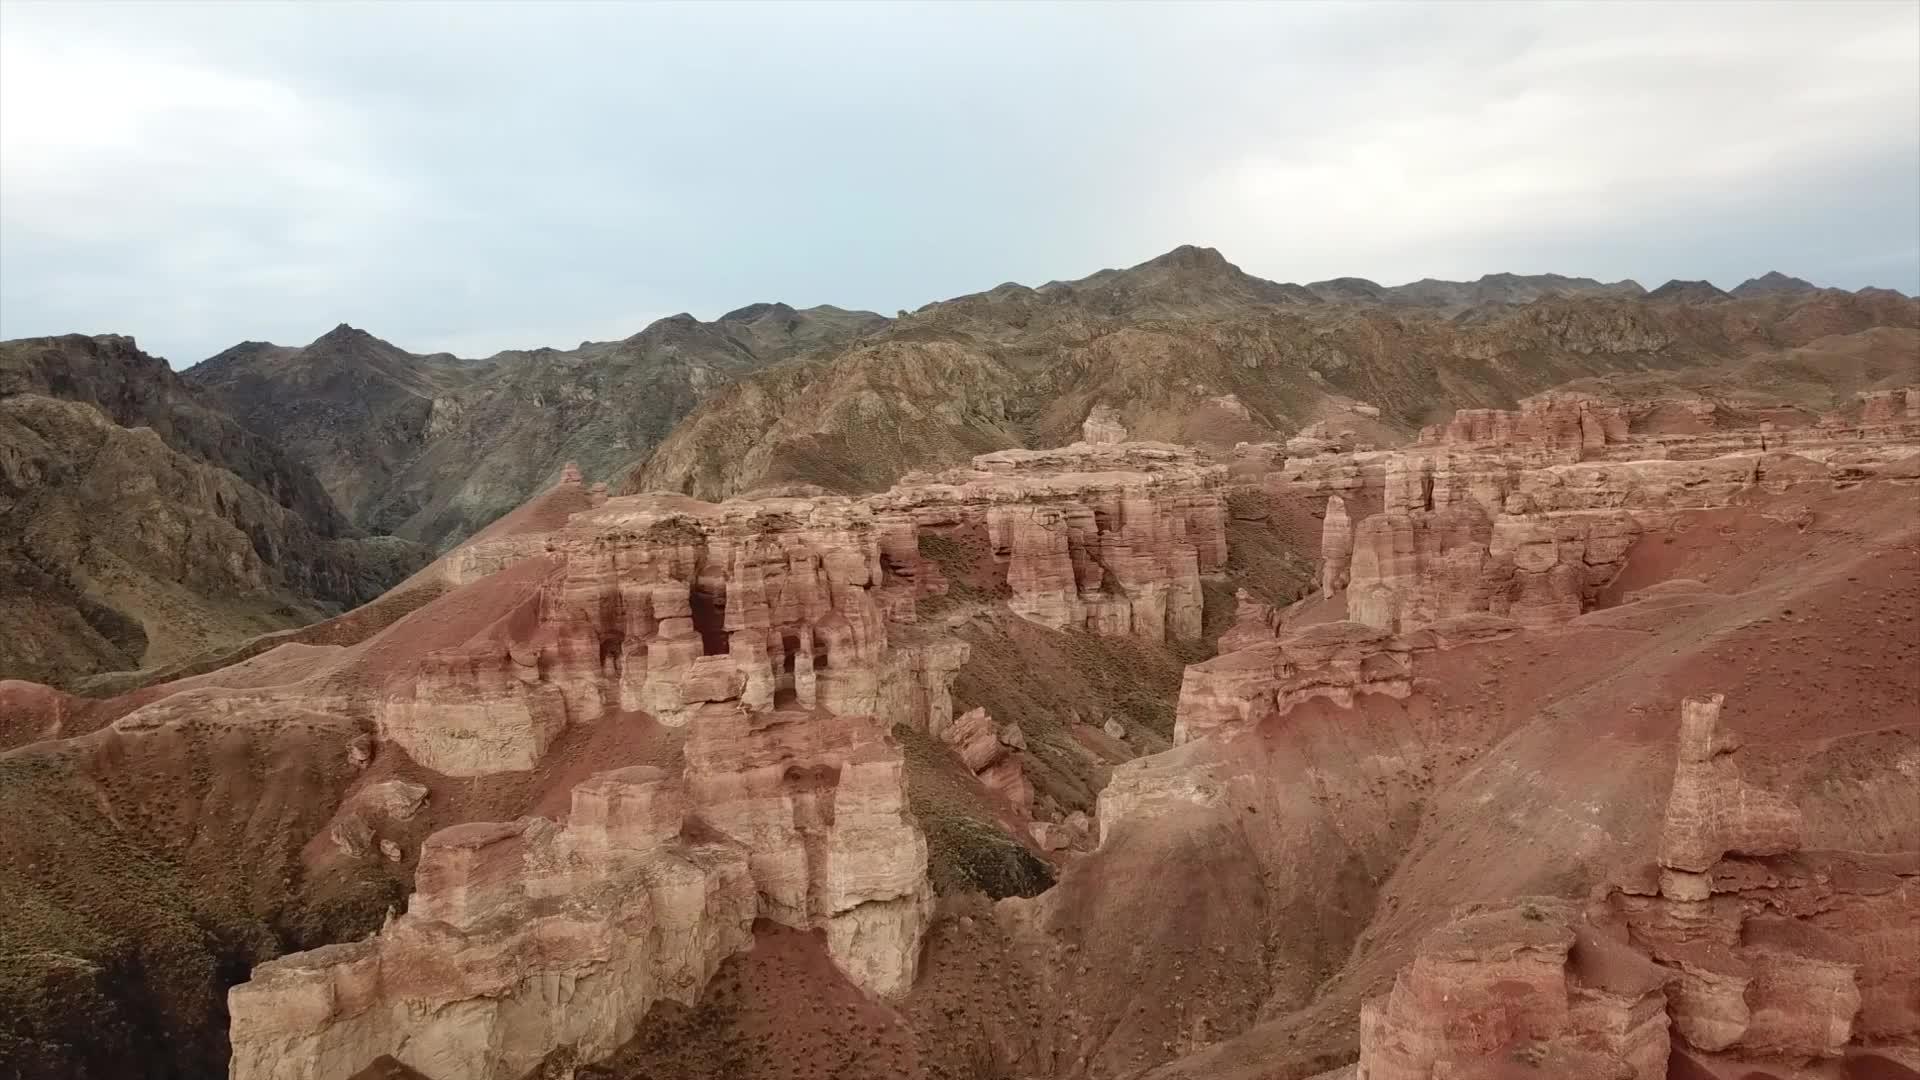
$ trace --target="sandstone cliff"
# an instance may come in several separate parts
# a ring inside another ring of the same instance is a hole
[[[584,505],[563,521],[491,532],[450,554],[431,571],[451,592],[295,684],[309,699],[323,686],[346,688],[336,707],[365,711],[380,735],[374,747],[448,778],[537,772],[564,741],[657,730],[668,751],[658,765],[614,770],[574,786],[568,816],[452,826],[425,839],[406,913],[370,941],[291,956],[264,966],[232,995],[236,1077],[345,1078],[382,1055],[434,1076],[518,1077],[557,1051],[588,1061],[615,1051],[656,1001],[693,1002],[721,960],[748,947],[754,919],[819,930],[838,969],[869,994],[893,998],[911,990],[931,910],[927,839],[908,813],[904,755],[887,733],[896,727],[945,741],[1017,813],[1035,797],[1011,751],[1023,737],[1000,730],[978,710],[955,721],[951,686],[967,646],[917,626],[917,600],[949,588],[920,538],[942,532],[991,537],[990,569],[1012,610],[1041,623],[1153,640],[1199,632],[1198,574],[1224,560],[1217,471],[1174,447],[1127,443],[981,456],[971,469],[924,477],[864,501],[831,496],[706,504],[678,496],[605,497],[567,468],[558,492],[580,491]],[[397,790],[348,802],[328,835],[343,858],[371,860],[389,839],[365,807],[413,798]],[[459,632],[432,620],[463,601],[486,600]]]
[[[1466,911],[1428,938],[1387,996],[1369,1001],[1361,1013],[1358,1076],[1378,1080],[1497,1075],[1504,1061],[1557,1070],[1558,1075],[1626,1080],[1666,1080],[1673,1059],[1692,1076],[1720,1066],[1787,1065],[1846,1057],[1862,1070],[1891,1067],[1872,1047],[1920,1044],[1920,957],[1912,943],[1920,938],[1920,861],[1913,856],[1800,851],[1800,811],[1775,792],[1744,788],[1730,775],[1717,720],[1722,699],[1717,695],[1683,702],[1677,770],[1660,839],[1660,862],[1600,891],[1584,913],[1562,900],[1522,900],[1498,912]]]
[[[1757,426],[1681,437],[1633,432],[1634,412],[1647,416],[1649,407],[1564,392],[1530,397],[1516,410],[1459,410],[1447,424],[1427,427],[1413,446],[1392,451],[1358,450],[1318,441],[1291,441],[1263,489],[1283,502],[1321,507],[1321,593],[1357,622],[1402,632],[1464,616],[1491,615],[1534,626],[1564,622],[1589,610],[1620,573],[1635,545],[1670,531],[1681,512],[1733,505],[1759,492],[1839,482],[1870,472],[1901,469],[1920,433],[1902,390],[1868,393],[1860,424],[1829,422],[1785,429],[1764,421]],[[1353,519],[1349,503],[1379,510]]]

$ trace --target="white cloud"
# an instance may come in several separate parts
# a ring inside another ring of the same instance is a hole
[[[644,312],[689,310],[706,317],[758,299],[895,310],[1012,278],[1036,282],[1141,260],[1182,242],[1213,244],[1251,271],[1290,281],[1357,273],[1385,281],[1510,269],[1649,278],[1747,275],[1772,267],[1847,284],[1920,285],[1920,140],[1920,8],[1912,4],[1605,4],[973,6],[605,5],[18,4],[0,0],[0,334],[125,331],[177,361],[193,361],[241,338],[305,341],[343,319],[409,346],[473,352],[630,335]]]
[[[1338,87],[1328,124],[1302,147],[1284,139],[1226,152],[1196,179],[1181,226],[1213,236],[1235,236],[1249,258],[1267,255],[1302,268],[1301,276],[1361,272],[1384,279],[1413,276],[1445,246],[1492,231],[1625,227],[1673,201],[1705,203],[1792,173],[1845,168],[1862,156],[1920,142],[1920,6],[1876,5],[1862,9],[1865,21],[1820,16],[1822,9],[1776,5],[1756,9],[1719,4],[1703,7],[1510,8],[1534,39],[1528,48],[1484,64],[1443,34],[1425,63],[1377,70]],[[1478,34],[1488,13],[1481,9],[1453,30]]]

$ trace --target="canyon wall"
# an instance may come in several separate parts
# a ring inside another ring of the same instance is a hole
[[[722,959],[749,946],[755,919],[821,931],[834,962],[868,994],[893,998],[912,987],[931,910],[927,840],[907,811],[903,753],[889,732],[902,723],[943,741],[1017,812],[1034,797],[1012,748],[1025,738],[977,709],[956,719],[950,685],[969,654],[966,644],[919,624],[919,605],[961,583],[1049,626],[1159,640],[1200,634],[1200,575],[1224,568],[1223,470],[1173,446],[1115,442],[983,455],[970,468],[918,477],[876,497],[762,498],[711,504],[675,495],[606,496],[566,469],[553,504],[574,508],[560,520],[484,533],[432,570],[449,594],[353,653],[347,672],[323,678],[345,710],[365,706],[379,739],[435,775],[477,779],[544,768],[558,742],[613,725],[662,731],[664,762],[605,771],[573,787],[568,815],[445,827],[422,844],[408,908],[371,939],[290,955],[262,966],[230,995],[235,1080],[343,1080],[384,1055],[435,1078],[517,1079],[556,1053],[584,1062],[612,1053],[656,1001],[694,1002]],[[332,830],[333,846],[355,858],[382,851],[369,820],[418,814],[422,787],[387,780],[350,799]],[[972,558],[941,562],[965,544]]]
[[[1806,427],[1776,430],[1773,424],[1679,436],[1631,433],[1632,406],[1562,392],[1526,399],[1519,410],[1460,410],[1448,424],[1424,429],[1417,443],[1396,451],[1356,449],[1323,440],[1291,441],[1266,490],[1280,498],[1323,506],[1320,579],[1323,598],[1344,600],[1348,618],[1387,630],[1406,631],[1463,615],[1491,613],[1530,626],[1560,624],[1590,609],[1642,536],[1667,532],[1680,511],[1725,507],[1756,488],[1775,492],[1797,483],[1859,480],[1891,468],[1910,470],[1920,421],[1908,411],[1906,390],[1868,394],[1858,425],[1830,419]]]
[[[639,710],[672,727],[704,704],[733,701],[755,711],[786,703],[842,714],[876,715],[938,734],[953,716],[946,687],[966,656],[963,644],[899,630],[916,620],[916,601],[948,592],[939,562],[921,550],[942,541],[983,547],[975,562],[988,579],[970,584],[1044,626],[1155,640],[1199,637],[1202,619],[1201,577],[1226,567],[1222,467],[1204,464],[1190,451],[1155,443],[1078,444],[1053,450],[1000,452],[976,457],[972,468],[911,477],[888,493],[867,497],[770,498],[711,504],[671,494],[599,498],[554,532],[478,540],[450,556],[442,568],[449,585],[465,586],[532,558],[554,559],[561,568],[529,603],[490,630],[392,677],[377,706],[382,733],[433,770],[456,776],[529,769],[568,725]]]
[[[1819,1061],[1913,1059],[1920,1042],[1920,856],[1802,849],[1799,810],[1788,800],[1742,779],[1735,746],[1716,727],[1722,698],[1712,695],[1683,702],[1675,775],[1654,863],[1623,869],[1584,906],[1552,898],[1523,898],[1504,905],[1465,909],[1429,937],[1386,995],[1368,1001],[1361,1011],[1359,1079],[1422,1080],[1503,1075],[1502,1066],[1522,1063],[1558,1075],[1607,1080],[1666,1080],[1671,1058],[1686,1057],[1697,1075],[1757,1075],[1752,1066],[1791,1071]]]
[[[713,705],[689,721],[685,775],[640,765],[598,774],[573,788],[568,819],[463,824],[435,832],[423,845],[408,909],[371,939],[291,955],[261,966],[231,994],[234,1080],[316,1080],[350,1076],[383,1054],[433,1077],[519,1078],[556,1050],[594,1061],[624,1043],[655,1001],[694,1002],[722,959],[749,946],[757,917],[824,931],[829,951],[857,984],[879,996],[894,996],[911,985],[931,904],[925,839],[906,815],[902,754],[873,720],[783,709],[754,715],[735,705]]]

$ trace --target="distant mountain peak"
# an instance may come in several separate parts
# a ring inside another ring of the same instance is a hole
[[[1648,293],[1646,298],[1655,301],[1678,301],[1688,303],[1701,303],[1728,298],[1729,294],[1705,280],[1691,280],[1673,279]]]
[[[1239,268],[1230,262],[1215,248],[1183,244],[1142,264],[1138,268],[1162,268],[1205,272],[1210,273],[1238,272]]]
[[[307,348],[325,353],[344,350],[361,351],[371,346],[386,346],[387,344],[367,331],[342,322],[310,343]]]
[[[788,315],[795,314],[795,310],[789,304],[777,302],[758,302],[746,305],[721,315],[716,321],[721,322],[743,322],[755,320],[769,314]]]
[[[1760,276],[1748,279],[1732,290],[1731,295],[1741,297],[1802,293],[1818,291],[1818,287],[1803,279],[1785,274],[1775,269]]]

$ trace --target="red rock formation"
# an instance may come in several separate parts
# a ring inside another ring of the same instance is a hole
[[[1798,809],[1781,797],[1743,782],[1732,756],[1738,744],[1718,731],[1718,718],[1724,697],[1717,694],[1702,698],[1690,698],[1683,702],[1677,767],[1661,839],[1659,861],[1669,872],[1703,874],[1728,853],[1755,855],[1780,854],[1800,848],[1800,815]]]
[[[1088,444],[1113,444],[1127,441],[1128,433],[1117,410],[1107,405],[1102,404],[1093,406],[1082,425],[1083,439]]]
[[[866,500],[878,514],[939,532],[984,525],[997,573],[1009,589],[1008,605],[1017,613],[1051,627],[1158,640],[1199,637],[1201,622],[1200,576],[1225,569],[1224,467],[1204,464],[1192,451],[1156,443],[1081,444],[1050,450],[1011,450],[977,456],[971,468],[909,477],[891,491]]]
[[[1242,589],[1235,591],[1235,623],[1219,638],[1218,651],[1224,654],[1278,639],[1281,622],[1281,612]]]
[[[684,773],[629,767],[577,785],[568,820],[455,825],[423,845],[409,911],[371,941],[276,960],[232,993],[236,1078],[347,1077],[383,1053],[432,1076],[519,1077],[552,1050],[570,1046],[584,1060],[609,1053],[655,1000],[691,1001],[720,959],[744,946],[754,917],[825,931],[829,952],[854,981],[876,995],[898,994],[912,983],[930,907],[926,840],[906,813],[902,756],[884,733],[905,722],[953,744],[971,770],[1022,814],[1034,797],[1006,734],[979,710],[955,721],[950,688],[967,646],[913,626],[916,597],[940,589],[942,574],[918,552],[920,528],[964,529],[988,537],[1013,609],[1051,624],[1153,638],[1200,633],[1199,575],[1225,566],[1221,470],[1172,447],[1123,444],[984,455],[969,469],[923,478],[879,497],[750,500],[714,505],[670,495],[586,500],[561,526],[486,535],[444,561],[437,572],[485,616],[478,632],[436,625],[417,655],[377,641],[368,654],[371,712],[381,735],[426,768],[454,777],[532,769],[571,726],[624,723],[635,712],[684,730]],[[336,818],[335,841],[357,857],[372,851],[388,822],[410,816],[424,792],[391,783],[370,787]]]
[[[1861,406],[1861,424],[1920,423],[1920,387],[1906,387],[1895,389],[1864,392],[1859,395]]]
[[[1920,859],[1800,851],[1800,813],[1788,800],[1744,782],[1734,761],[1736,746],[1716,730],[1721,698],[1716,695],[1684,702],[1675,779],[1661,836],[1657,883],[1652,873],[1613,889],[1606,902],[1637,944],[1678,974],[1670,1007],[1676,1032],[1696,1051],[1796,1061],[1838,1056],[1859,1033],[1875,1039],[1911,1039],[1920,1034],[1920,884]]]
[[[1641,536],[1670,529],[1676,512],[1729,506],[1757,490],[1779,492],[1794,484],[1840,483],[1902,467],[1895,460],[1911,453],[1912,423],[1774,432],[1771,427],[1683,436],[1634,437],[1626,431],[1626,407],[1576,396],[1548,395],[1523,402],[1521,411],[1463,410],[1448,426],[1428,429],[1417,446],[1391,453],[1334,453],[1315,445],[1310,456],[1288,458],[1271,490],[1295,498],[1328,500],[1322,539],[1322,596],[1345,598],[1350,618],[1400,632],[1476,611],[1507,616],[1529,626],[1562,623],[1589,609]],[[1382,512],[1349,519],[1348,501],[1369,501],[1377,489]],[[1893,417],[1905,405],[1873,399],[1871,415]]]
[[[1559,1063],[1557,1075],[1665,1080],[1669,1055],[1682,1052],[1698,1068],[1724,1063],[1740,1076],[1754,1063],[1798,1064],[1841,1057],[1856,1042],[1912,1044],[1920,1032],[1920,857],[1799,851],[1798,812],[1784,800],[1742,782],[1731,762],[1732,747],[1715,730],[1721,699],[1717,695],[1684,703],[1676,778],[1662,831],[1659,863],[1602,890],[1581,916],[1564,900],[1532,900],[1497,909],[1470,909],[1430,938],[1387,996],[1369,1001],[1361,1013],[1361,1054],[1356,1076],[1372,1080],[1438,1080],[1443,1077],[1497,1075],[1498,1062]]]
[[[1335,495],[1329,497],[1326,504],[1321,543],[1322,568],[1320,574],[1322,596],[1329,599],[1345,591],[1350,579],[1350,567],[1354,549],[1353,528],[1342,497]]]
[[[1024,737],[1017,728],[1003,729],[995,724],[984,708],[975,708],[959,717],[939,735],[988,789],[1001,796],[1021,815],[1030,814],[1035,793],[1014,750],[1024,746]]]
[[[1123,443],[980,455],[972,468],[913,478],[887,493],[860,500],[837,497],[744,500],[715,505],[672,495],[612,498],[575,513],[559,530],[483,538],[450,556],[442,571],[453,585],[476,581],[533,558],[552,559],[561,567],[535,599],[488,631],[392,676],[378,709],[382,732],[425,765],[451,775],[529,769],[566,727],[620,711],[643,711],[673,727],[706,703],[736,701],[755,711],[783,702],[937,729],[952,716],[947,686],[965,657],[965,646],[889,627],[913,621],[915,598],[945,590],[938,566],[918,553],[918,531],[971,531],[985,536],[1012,610],[1049,626],[1155,639],[1199,637],[1202,617],[1200,576],[1225,568],[1223,468],[1202,464],[1192,452],[1155,444]]]
[[[1306,627],[1281,638],[1248,645],[1186,668],[1175,720],[1174,742],[1178,744],[1248,726],[1269,715],[1282,714],[1301,701],[1322,697],[1350,707],[1356,694],[1376,693],[1403,698],[1411,691],[1415,647],[1435,648],[1435,638],[1408,639],[1359,622],[1336,622]]]
[[[325,1080],[349,1077],[383,1053],[432,1077],[518,1078],[555,1049],[570,1048],[583,1059],[603,1057],[627,1039],[655,1000],[692,1001],[723,958],[748,946],[755,917],[825,930],[830,953],[856,983],[878,995],[897,995],[912,983],[931,903],[924,838],[906,815],[902,756],[871,719],[795,711],[749,712],[737,703],[703,705],[689,723],[684,779],[657,768],[633,767],[602,773],[575,787],[565,825],[539,818],[452,826],[423,844],[409,910],[371,940],[292,955],[262,966],[230,995],[235,1080]]]
[[[1458,410],[1447,425],[1422,429],[1420,441],[1423,445],[1471,446],[1501,446],[1545,458],[1565,456],[1577,461],[1585,451],[1628,440],[1628,421],[1624,406],[1580,394],[1553,392],[1522,400],[1518,411],[1478,409]]]
[[[651,776],[608,774],[582,785],[575,795],[578,824],[561,828],[544,819],[460,825],[438,832],[422,847],[415,894],[406,913],[369,940],[298,953],[264,964],[230,993],[234,1080],[326,1080],[350,1077],[384,1054],[428,1075],[491,1080],[524,1076],[556,1047],[602,1057],[626,1040],[653,1001],[692,1002],[725,956],[749,946],[756,907],[748,853],[736,843],[681,840],[679,823],[640,813],[594,813],[628,799],[610,789],[678,783]],[[672,802],[673,796],[641,790],[629,797],[636,803]]]
[[[1667,974],[1583,921],[1572,904],[1551,898],[1523,898],[1506,905],[1465,908],[1425,940],[1416,959],[1398,975],[1390,994],[1366,1002],[1361,1011],[1359,1077],[1368,1080],[1450,1080],[1457,1077],[1500,1077],[1512,1066],[1582,1080],[1666,1080],[1669,1048],[1664,1008]]]

